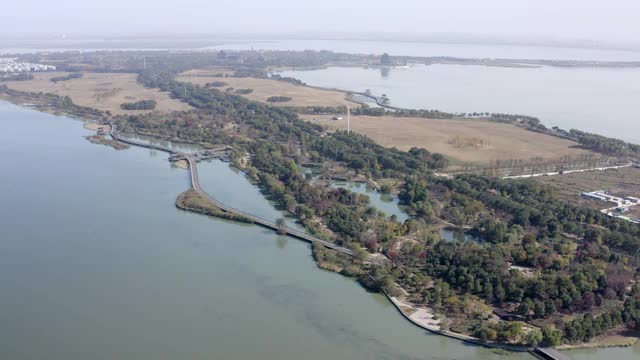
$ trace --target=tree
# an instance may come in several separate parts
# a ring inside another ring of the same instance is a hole
[[[546,314],[545,304],[542,301],[538,300],[534,302],[534,313],[536,318],[541,318],[545,316]]]
[[[548,325],[543,328],[543,341],[546,345],[553,346],[557,346],[561,344],[562,336],[562,331],[556,328],[552,325]]]
[[[276,221],[276,225],[278,228],[278,233],[282,235],[286,235],[287,233],[287,227],[286,222],[284,218],[278,218]]]
[[[545,302],[545,314],[550,316],[551,315],[555,314],[556,310],[555,302],[553,300],[549,299],[548,298]]]
[[[543,335],[541,331],[537,329],[531,329],[528,333],[526,339],[528,345],[534,347],[536,347],[539,343],[543,341]]]
[[[387,53],[385,53],[381,55],[380,60],[380,64],[386,66],[393,65],[393,60],[391,56]]]
[[[351,248],[353,249],[355,258],[361,262],[365,261],[368,257],[369,253],[363,248],[358,245],[355,245]]]
[[[518,309],[518,313],[526,317],[529,317],[531,311],[534,306],[533,302],[530,298],[526,298],[519,306]]]

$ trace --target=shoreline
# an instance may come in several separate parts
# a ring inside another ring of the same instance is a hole
[[[424,310],[430,315],[432,320],[436,313],[426,307],[418,308],[402,302],[396,298],[391,296],[386,291],[380,290],[400,314],[408,321],[416,326],[438,335],[440,335],[472,344],[489,348],[505,350],[515,352],[532,352],[536,349],[530,347],[524,346],[506,344],[483,342],[481,340],[468,335],[460,334],[445,330],[436,325],[429,325],[412,317],[413,314],[407,314],[403,308],[404,307],[410,308],[417,311]]]
[[[529,348],[521,347],[505,344],[498,344],[484,343],[477,339],[448,331],[441,330],[434,328],[426,327],[413,319],[402,311],[400,303],[393,299],[383,291],[389,300],[404,317],[411,322],[420,327],[435,333],[441,335],[460,340],[487,347],[505,349],[505,350],[522,352],[532,350]],[[24,104],[17,104],[17,105],[30,108],[44,112],[41,107],[35,107],[27,106]],[[80,118],[80,120],[87,122],[92,119]],[[605,345],[600,345],[598,346],[589,346],[592,347],[609,347]],[[74,114],[70,112],[74,115],[79,117],[85,115]],[[573,347],[577,349],[581,347]],[[152,134],[147,136],[153,136]],[[44,107],[50,109],[52,108]]]

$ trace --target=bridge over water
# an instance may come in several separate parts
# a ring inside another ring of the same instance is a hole
[[[353,250],[340,246],[330,242],[310,235],[302,231],[292,229],[288,227],[284,228],[279,227],[276,223],[232,207],[222,203],[204,191],[199,182],[197,162],[201,160],[220,157],[220,151],[228,151],[229,147],[208,150],[187,154],[175,150],[161,145],[141,142],[125,138],[119,135],[116,130],[115,124],[111,123],[111,127],[110,134],[113,139],[131,145],[167,152],[171,155],[170,159],[174,161],[181,160],[187,160],[192,188],[221,210],[229,213],[243,216],[249,219],[256,224],[278,232],[282,231],[287,235],[293,237],[312,243],[317,242],[328,248],[332,249],[351,256],[355,255]]]
[[[170,154],[173,159],[182,159],[188,161],[188,166],[192,188],[221,210],[229,213],[243,216],[249,219],[256,224],[279,232],[283,230],[289,236],[312,243],[317,242],[328,248],[332,249],[351,256],[355,255],[353,250],[346,248],[310,235],[296,229],[286,228],[282,229],[275,223],[265,219],[237,209],[220,202],[203,190],[199,182],[197,162],[207,157],[201,152],[186,154],[161,145],[146,143],[124,138],[117,134],[114,124],[112,122],[110,134],[112,138],[121,142],[132,145],[166,152]],[[569,356],[563,354],[552,348],[535,348],[531,353],[540,358],[550,360],[572,360]]]

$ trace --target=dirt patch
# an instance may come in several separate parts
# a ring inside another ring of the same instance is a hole
[[[344,270],[343,269],[342,267],[336,264],[331,263],[322,261],[317,263],[317,266],[321,269],[338,273],[339,273]]]
[[[75,104],[104,111],[110,111],[114,114],[136,114],[147,113],[152,110],[124,110],[120,108],[120,104],[145,100],[153,100],[157,102],[156,111],[163,112],[180,111],[192,109],[189,105],[178,100],[170,98],[168,94],[155,89],[146,88],[136,81],[137,74],[123,73],[84,73],[81,78],[55,83],[49,80],[53,77],[69,75],[67,73],[54,72],[50,73],[34,73],[34,79],[27,81],[21,81],[5,82],[8,87],[18,91],[51,93],[63,96],[69,96]]]
[[[567,156],[578,156],[591,154],[589,151],[577,148],[574,142],[556,137],[530,131],[513,125],[480,120],[449,120],[384,116],[380,117],[364,116],[351,116],[351,130],[366,135],[385,147],[395,147],[402,150],[408,150],[413,147],[421,147],[433,152],[442,154],[459,162],[483,164],[498,160],[528,160],[536,157],[547,160],[560,159]],[[303,119],[327,126],[331,130],[347,130],[347,119],[334,120],[329,116],[301,115]]]
[[[218,81],[227,83],[228,84],[218,89],[224,91],[228,88],[233,88],[233,94],[235,90],[244,89],[252,89],[250,93],[240,95],[249,99],[266,103],[268,98],[275,96],[290,97],[290,101],[278,103],[268,103],[277,106],[302,107],[313,106],[326,106],[330,107],[345,106],[358,106],[360,105],[346,99],[346,93],[335,91],[321,90],[305,86],[291,84],[287,82],[267,79],[250,78],[214,77],[206,77],[207,71],[203,70],[193,70],[182,74],[176,78],[177,81],[188,82],[202,86]],[[219,74],[223,70],[218,69],[208,70],[212,76]]]
[[[184,169],[188,169],[188,162],[185,160],[180,160],[176,162],[175,161],[174,165],[179,168]]]
[[[111,129],[111,127],[112,126],[108,125],[93,123],[85,123],[84,126],[84,128],[89,130],[96,131],[100,131],[100,130],[106,133],[109,133]]]

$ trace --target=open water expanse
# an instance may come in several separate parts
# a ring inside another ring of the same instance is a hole
[[[640,96],[640,69],[586,68],[561,68],[551,67],[529,68],[516,68],[463,65],[416,65],[407,67],[385,68],[334,67],[316,70],[301,70],[283,71],[281,75],[297,78],[310,85],[362,92],[368,89],[375,95],[387,94],[393,106],[414,109],[434,109],[455,113],[492,112],[529,115],[539,117],[546,126],[557,126],[568,130],[573,128],[640,143],[640,112],[636,111],[636,103]]]

